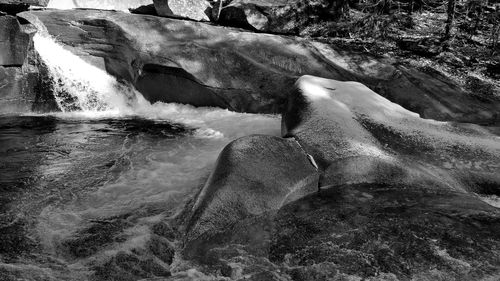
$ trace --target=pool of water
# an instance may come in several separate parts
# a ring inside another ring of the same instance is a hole
[[[168,265],[162,263],[146,245],[151,241],[152,229],[174,217],[202,186],[214,165],[218,155],[224,146],[234,139],[251,134],[279,135],[280,121],[278,116],[241,114],[219,109],[201,108],[171,104],[154,104],[146,115],[121,115],[110,112],[76,112],[70,113],[0,115],[0,280],[117,280],[105,274],[95,274],[117,259],[119,253],[132,253],[140,259],[147,257],[169,272]],[[140,269],[129,278],[163,276],[161,269]],[[128,281],[127,274],[111,269]]]

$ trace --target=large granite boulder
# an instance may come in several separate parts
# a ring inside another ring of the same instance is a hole
[[[304,192],[299,196],[262,208],[266,204],[282,197],[285,192],[271,193],[274,189],[256,186],[296,186],[309,178],[302,168],[291,165],[299,162],[304,168],[308,161],[281,161],[279,155],[290,155],[280,149],[271,154],[261,146],[261,137],[256,142],[243,138],[224,150],[211,177],[192,205],[187,207],[188,218],[185,222],[184,257],[202,264],[204,272],[222,275],[233,280],[372,280],[488,280],[500,277],[500,197],[500,139],[477,125],[441,122],[425,119],[384,98],[357,82],[344,82],[305,75],[296,82],[297,90],[290,96],[283,118],[283,135],[292,138],[300,144],[297,156],[310,154],[309,165],[318,165],[320,191],[308,194]],[[262,159],[262,153],[277,161],[264,160],[266,166],[242,159]],[[266,141],[264,147],[274,151],[275,144],[292,140],[276,138],[271,145]],[[241,149],[247,157],[236,157]]]
[[[224,24],[255,30],[266,32],[299,34],[311,24],[326,21],[333,21],[342,15],[345,7],[345,1],[339,1],[335,0],[331,1],[316,0],[312,1],[295,0],[291,1],[285,0],[235,0],[221,10],[219,21]]]
[[[194,20],[199,21],[209,21],[211,13],[212,6],[208,1],[204,0],[154,0],[154,4],[156,11],[159,16],[163,16],[185,18]]]
[[[237,231],[243,221],[252,219],[260,215],[273,212],[288,203],[318,190],[318,174],[316,169],[310,161],[307,155],[296,141],[292,139],[284,139],[270,136],[256,135],[242,138],[234,141],[224,148],[220,155],[215,168],[207,182],[188,211],[184,252],[186,257],[205,257],[209,249],[234,241],[245,244],[249,244],[252,251],[258,251],[261,244],[265,244],[265,240],[256,232],[258,228],[254,228],[250,231]]]
[[[62,9],[75,9],[79,8],[82,9],[91,9],[112,10],[127,11],[130,9],[134,9],[146,5],[152,4],[152,0],[121,0],[119,1],[113,0],[53,0],[47,1],[49,2],[48,5],[49,8]]]
[[[320,183],[322,186],[367,183],[408,184],[426,189],[430,188],[480,192],[500,193],[500,176],[497,172],[500,168],[500,142],[497,136],[484,131],[481,127],[426,120],[377,94],[362,84],[355,82],[343,82],[309,76],[304,76],[297,81],[297,89],[290,97],[283,119],[283,135],[295,137],[316,160],[324,172]]]

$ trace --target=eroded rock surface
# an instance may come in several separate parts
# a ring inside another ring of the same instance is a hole
[[[195,204],[209,202],[203,207],[187,208],[191,215],[187,228],[184,257],[193,258],[194,249],[204,249],[196,260],[208,267],[208,271],[238,280],[447,280],[495,279],[500,275],[500,210],[494,201],[485,198],[500,196],[500,139],[479,126],[422,119],[419,115],[391,102],[358,82],[344,82],[304,75],[296,83],[297,88],[290,97],[283,118],[283,136],[294,138],[308,154],[312,155],[319,168],[319,191],[301,196],[282,205],[276,210],[238,217],[233,214],[249,214],[248,210],[237,213],[234,202],[240,193],[251,200],[240,199],[235,202],[268,202],[266,193],[259,189],[246,188],[245,194],[241,190],[240,178],[245,178],[250,183],[262,173],[251,165],[252,170],[242,175],[238,170],[220,169],[220,165],[234,166],[233,162],[224,157],[230,149],[223,152],[216,169]],[[203,248],[197,241],[211,241],[207,239],[196,240],[190,237],[217,237],[209,248]],[[251,151],[260,147],[250,143],[244,147]],[[299,180],[287,176],[289,187]],[[284,182],[279,172],[272,181]],[[200,211],[213,215],[193,215]],[[274,168],[279,164],[265,160]],[[257,153],[250,154],[261,159]]]
[[[31,29],[25,28],[20,24],[16,17],[7,15],[5,16],[0,16],[0,66],[22,66],[26,60],[27,54],[32,42],[32,36],[35,31]]]
[[[402,66],[386,58],[374,58],[360,53],[337,49],[333,46],[299,38],[255,33],[190,21],[106,11],[75,10],[71,11],[35,11],[31,14],[38,17],[52,35],[57,35],[57,40],[87,61],[104,69],[118,78],[127,80],[136,85],[144,69],[146,74],[149,86],[142,89],[155,89],[154,84],[162,84],[158,78],[187,82],[186,88],[193,87],[194,83],[204,88],[203,93],[213,93],[224,101],[225,107],[238,111],[268,113],[281,112],[287,95],[292,89],[297,78],[305,74],[343,81],[359,81],[391,100],[427,118],[494,125],[498,123],[500,104],[499,100],[479,98],[465,91],[442,74],[418,70]],[[153,96],[164,102],[177,101],[172,89],[165,87],[151,92],[143,92],[145,96]],[[145,65],[160,69],[176,70],[160,75],[149,75]],[[212,100],[209,96],[199,95],[210,102],[205,105],[222,104],[217,100]],[[205,103],[187,97],[183,102],[201,105]],[[191,78],[185,80],[186,74]]]
[[[287,266],[286,270],[292,280],[392,280],[496,280],[500,275],[500,258],[499,254],[500,240],[500,210],[481,201],[474,195],[445,191],[423,192],[414,189],[414,186],[377,184],[354,184],[335,187],[307,197],[286,206],[280,210],[276,218],[270,253],[270,260],[278,264],[284,262]]]
[[[252,231],[241,229],[242,222],[267,213],[272,213],[288,203],[318,190],[318,173],[298,143],[292,139],[283,139],[271,136],[255,135],[242,138],[232,142],[222,151],[217,162],[216,167],[195,201],[187,221],[184,254],[191,257],[203,257],[207,255],[207,250],[231,242],[238,241],[252,245],[250,250],[258,252],[261,247],[265,248],[266,240],[261,236],[264,232],[254,227]]]
[[[498,137],[485,131],[480,127],[422,119],[418,115],[384,98],[358,82],[343,82],[309,76],[304,76],[297,81],[298,89],[290,97],[283,119],[283,135],[294,136],[315,159],[325,171],[320,185],[336,185],[371,182],[420,185],[425,188],[440,186],[445,189],[475,191],[491,187],[500,186],[500,142]]]

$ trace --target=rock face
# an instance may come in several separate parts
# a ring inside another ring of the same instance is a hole
[[[18,21],[16,17],[10,16],[0,16],[0,66],[21,66],[23,65],[30,47],[33,31],[25,30]]]
[[[276,137],[256,135],[242,138],[231,143],[220,154],[216,167],[192,207],[186,229],[185,247],[184,252],[186,256],[197,257],[206,255],[209,249],[233,240],[246,240],[256,251],[257,245],[264,242],[257,232],[248,232],[244,235],[233,229],[244,220],[251,220],[253,217],[277,210],[285,204],[318,190],[318,175],[316,169],[310,162],[300,146],[292,139],[281,139]]]
[[[0,16],[0,111],[3,113],[53,110],[57,109],[54,99],[47,91],[47,74],[36,53],[33,49],[32,38],[36,30],[32,25],[26,22],[20,23],[16,17],[8,15]]]
[[[74,9],[78,8],[89,9],[115,10],[126,11],[129,9],[134,9],[144,5],[152,4],[152,0],[122,0],[120,1],[110,0],[50,0],[48,4],[48,8],[63,9]]]
[[[219,20],[223,23],[228,25],[266,32],[280,33],[299,34],[310,24],[327,20],[331,21],[337,19],[342,13],[343,6],[342,1],[324,1],[320,0],[310,1],[296,0],[292,1],[278,0],[266,1],[268,0],[235,0],[222,9]]]
[[[208,1],[202,0],[154,0],[154,5],[159,16],[164,16],[184,18],[190,19],[198,21],[210,21],[209,15],[211,14],[211,10],[212,6]]]
[[[28,54],[26,62],[23,66],[17,67],[6,67],[0,66],[0,112],[5,113],[24,112],[37,112],[58,111],[58,107],[50,90],[51,79],[48,78],[47,70],[34,51],[30,50]]]
[[[213,93],[222,99],[227,107],[235,111],[270,113],[281,112],[288,92],[292,90],[297,77],[307,74],[344,81],[359,81],[394,102],[427,118],[494,125],[499,123],[500,101],[475,97],[462,89],[455,83],[439,73],[419,70],[399,65],[389,59],[371,57],[355,52],[337,49],[333,46],[299,38],[253,33],[195,22],[107,11],[83,10],[67,11],[33,11],[31,15],[39,18],[51,34],[57,35],[57,39],[69,49],[89,62],[102,68],[118,78],[127,80],[138,86],[138,81],[151,81],[151,86],[141,88],[153,90],[142,94],[166,102],[179,101],[173,91],[166,87],[161,95],[153,85],[162,83],[156,77],[172,76],[175,81],[185,81],[191,85],[185,87],[204,87],[203,93]],[[147,80],[140,80],[144,65],[158,69],[169,69],[173,71],[152,74],[145,70]],[[208,105],[221,104],[218,100],[209,100]],[[186,98],[181,102],[194,103],[198,101]]]

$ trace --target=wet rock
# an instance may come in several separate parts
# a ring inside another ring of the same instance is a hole
[[[71,255],[77,258],[83,258],[88,257],[94,254],[104,247],[116,242],[122,242],[126,240],[122,235],[122,231],[126,228],[131,226],[131,223],[127,221],[127,216],[119,217],[106,219],[92,222],[87,228],[81,230],[68,240],[63,241],[62,245],[64,246]]]
[[[389,185],[363,184],[339,186],[314,194],[283,207],[276,216],[276,227],[272,242],[270,257],[273,262],[286,262],[288,266],[298,267],[290,272],[294,280],[328,280],[324,274],[328,274],[328,278],[350,276],[356,280],[430,280],[439,276],[461,280],[479,279],[497,274],[500,261],[498,250],[500,238],[497,234],[500,226],[500,210],[481,201],[474,195],[452,192],[436,192],[424,193],[414,190],[412,186],[395,186]],[[309,279],[315,275],[319,279]],[[322,267],[328,264],[330,269]],[[316,269],[310,265],[320,267]]]
[[[161,222],[152,226],[152,232],[157,235],[165,238],[171,241],[173,241],[174,240],[176,236],[175,232],[171,226],[167,223]]]
[[[219,21],[224,24],[254,30],[277,33],[291,33],[298,34],[312,24],[324,21],[332,21],[341,16],[344,7],[342,1],[306,1],[298,0],[292,1],[274,0],[270,1],[254,0],[235,0],[223,8],[220,15]]]
[[[175,253],[175,251],[171,243],[171,242],[164,238],[159,236],[152,236],[148,246],[150,251],[157,257],[161,260],[167,264],[172,264]]]
[[[208,1],[202,0],[154,0],[154,5],[156,9],[158,15],[162,16],[166,16],[184,18],[200,21],[209,21],[209,15],[211,14],[211,10],[212,6]]]
[[[184,253],[187,257],[205,257],[208,249],[232,240],[240,240],[255,246],[264,242],[265,231],[260,235],[255,230],[265,228],[259,227],[253,229],[244,227],[239,232],[237,223],[247,225],[244,221],[260,215],[268,217],[267,213],[278,209],[285,204],[313,192],[317,191],[318,174],[299,145],[292,139],[287,140],[269,136],[249,136],[237,140],[228,145],[221,153],[215,169],[196,200],[187,223]]]
[[[92,280],[102,280],[133,281],[146,278],[165,277],[171,276],[171,274],[164,266],[152,259],[139,256],[132,253],[122,251],[105,263],[94,268],[95,272]]]
[[[51,85],[52,81],[49,77],[46,67],[32,48],[28,53],[27,62],[21,67],[0,67],[0,111],[4,113],[23,112],[38,112],[59,111],[58,106],[51,91],[52,87]]]
[[[16,17],[10,16],[0,16],[0,66],[22,66],[26,60],[27,54],[31,44],[32,33],[26,32],[22,27]]]

